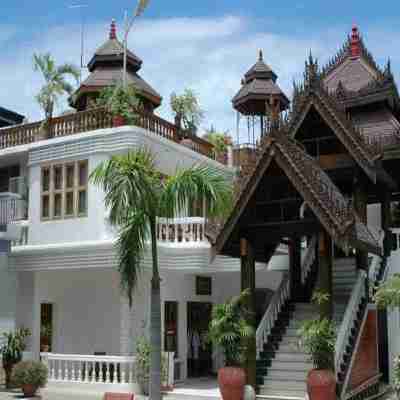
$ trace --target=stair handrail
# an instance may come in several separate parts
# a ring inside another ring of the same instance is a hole
[[[381,266],[382,259],[379,255],[373,254],[372,257],[371,263],[369,269],[369,280],[371,284],[371,290],[377,283],[377,281],[379,274]]]
[[[306,253],[301,266],[301,274],[302,284],[305,284],[308,275],[316,259],[316,253],[317,235],[314,235],[311,239],[309,245],[306,250]]]
[[[290,293],[290,282],[288,274],[285,274],[278,288],[275,292],[261,321],[256,331],[256,336],[257,358],[258,358],[260,353],[263,349],[264,344],[268,342],[268,337],[271,333],[271,331],[284,304],[289,299]]]
[[[351,296],[346,308],[346,309],[337,337],[335,347],[335,370],[339,372],[342,360],[351,335],[351,330],[354,326],[354,322],[357,318],[357,314],[361,303],[366,295],[366,287],[365,283],[366,277],[366,272],[362,270],[359,270],[356,282],[352,290]]]

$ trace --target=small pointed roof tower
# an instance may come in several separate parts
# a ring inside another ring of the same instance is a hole
[[[123,44],[118,40],[116,23],[113,19],[110,26],[109,36],[108,40],[101,46],[97,50],[88,64],[89,75],[70,99],[70,104],[79,111],[83,110],[91,106],[95,101],[101,90],[105,87],[113,85],[117,82],[122,81],[123,73]],[[129,50],[127,52],[127,78],[128,84],[134,84],[143,99],[145,109],[151,112],[161,104],[162,98],[151,86],[138,75],[138,71],[142,68],[142,60],[134,53]]]
[[[260,51],[258,60],[245,75],[242,81],[242,87],[232,100],[234,109],[243,115],[250,116],[256,116],[267,115],[269,111],[267,104],[270,104],[271,97],[274,97],[279,103],[279,108],[281,112],[287,109],[289,104],[289,100],[277,84],[277,76],[271,68],[264,62],[262,49]]]

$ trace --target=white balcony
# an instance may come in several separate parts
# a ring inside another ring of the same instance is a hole
[[[21,195],[14,193],[8,192],[0,193],[0,225],[7,225],[19,221],[26,219],[27,215],[26,214],[27,211],[26,202]]]

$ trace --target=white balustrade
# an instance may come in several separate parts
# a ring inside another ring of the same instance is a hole
[[[201,217],[185,217],[181,218],[173,218],[169,219],[165,218],[157,218],[157,239],[159,243],[183,244],[184,243],[199,243],[207,240],[205,236],[205,218]]]
[[[42,362],[48,367],[48,378],[49,382],[73,382],[93,384],[111,383],[116,384],[134,383],[136,375],[135,366],[135,357],[125,356],[104,356],[82,355],[73,355],[49,353],[41,353]]]
[[[315,234],[310,241],[308,248],[307,248],[305,256],[302,263],[301,270],[301,274],[302,284],[305,284],[307,278],[316,259],[316,251],[317,237]]]
[[[256,334],[257,358],[259,354],[263,349],[264,344],[268,342],[268,336],[270,335],[271,331],[274,326],[280,312],[285,303],[289,299],[290,293],[290,283],[288,275],[285,275],[279,287],[275,292],[267,309],[257,329]]]
[[[366,272],[359,269],[356,283],[353,288],[350,299],[347,305],[345,313],[341,324],[338,333],[335,346],[335,367],[337,372],[339,371],[347,345],[349,344],[349,340],[351,335],[351,331],[357,318],[357,314],[360,306],[363,300],[366,296]]]
[[[0,225],[6,225],[13,222],[21,220],[25,218],[26,208],[26,202],[22,199],[20,195],[6,192],[7,193],[0,193]]]

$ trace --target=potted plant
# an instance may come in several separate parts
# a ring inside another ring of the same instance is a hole
[[[142,108],[142,102],[134,86],[129,84],[126,88],[120,83],[115,84],[117,85],[104,88],[101,92],[97,101],[98,106],[105,106],[113,117],[113,126],[116,127],[122,126],[126,124],[134,124],[138,118],[138,110]]]
[[[299,344],[310,355],[314,368],[308,373],[307,382],[307,387],[308,395],[310,400],[336,400],[336,380],[334,372],[334,360],[336,337],[335,325],[330,319],[321,317],[319,318],[305,321],[299,330],[298,334],[300,338]],[[316,292],[313,297],[314,302],[321,306],[329,300],[329,295],[321,292]]]
[[[30,336],[30,330],[22,328],[14,331],[15,332],[4,333],[5,343],[1,346],[0,350],[2,361],[3,368],[5,372],[5,382],[6,388],[11,388],[11,380],[12,372],[14,365],[21,361],[23,353],[26,347],[25,341],[28,336]]]
[[[23,392],[25,397],[34,397],[38,389],[43,387],[47,384],[48,374],[48,370],[47,366],[40,362],[36,361],[21,361],[13,368],[12,381],[17,387],[21,388]]]
[[[138,339],[136,347],[136,378],[141,390],[142,394],[148,396],[149,394],[150,357],[151,355],[151,346],[148,340],[143,336]],[[167,375],[167,361],[164,354],[162,355],[161,370],[161,376],[162,382],[165,382]]]
[[[212,310],[212,314],[209,331],[209,338],[214,346],[218,346],[222,349],[225,360],[225,367],[219,369],[218,374],[218,381],[221,394],[224,400],[241,400],[243,397],[243,392],[246,381],[246,375],[241,365],[244,359],[244,355],[246,343],[254,334],[254,329],[247,321],[245,307],[245,301],[249,294],[249,291],[245,291],[239,296],[235,297],[228,301],[222,304],[215,305]]]

